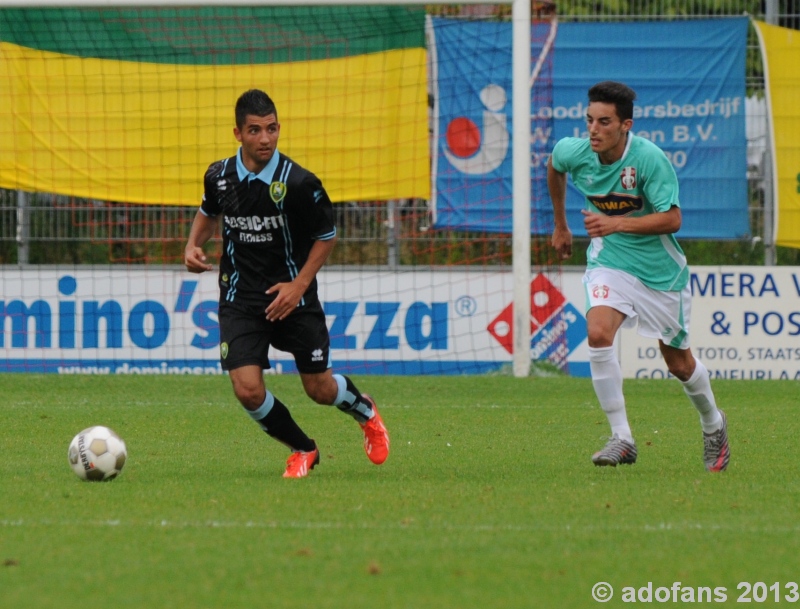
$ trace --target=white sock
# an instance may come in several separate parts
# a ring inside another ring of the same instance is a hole
[[[616,434],[622,439],[632,442],[633,438],[627,417],[623,392],[623,381],[621,369],[613,347],[595,348],[589,347],[589,356],[592,381],[596,395],[611,427],[612,435]]]
[[[682,382],[684,390],[688,397],[699,413],[702,427],[705,433],[711,433],[720,429],[722,424],[722,417],[716,405],[715,399],[710,384],[708,371],[700,360],[696,359],[696,367],[692,375],[688,381]]]

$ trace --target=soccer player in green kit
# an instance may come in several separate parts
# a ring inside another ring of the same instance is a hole
[[[650,141],[632,134],[634,91],[623,83],[604,81],[589,88],[586,121],[589,139],[568,137],[557,142],[548,164],[547,180],[554,211],[552,244],[563,259],[572,256],[572,234],[567,224],[565,205],[568,174],[587,202],[583,211],[585,229],[591,240],[587,253],[587,267],[584,277],[590,367],[594,390],[611,426],[611,436],[604,448],[591,457],[598,467],[636,463],[637,451],[626,412],[621,369],[612,344],[620,327],[638,326],[638,334],[658,340],[661,353],[670,372],[681,382],[688,398],[699,413],[704,439],[704,465],[709,472],[725,471],[730,459],[726,414],[717,407],[706,367],[692,354],[689,344],[691,298],[689,271],[684,254],[674,236],[681,226],[678,178],[664,152]]]

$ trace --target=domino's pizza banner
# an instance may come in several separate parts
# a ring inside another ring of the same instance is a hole
[[[0,372],[27,372],[121,374],[221,374],[216,273],[196,275],[174,270],[111,270],[8,269],[0,271]],[[469,374],[498,370],[511,362],[513,328],[511,306],[513,289],[511,274],[462,271],[417,271],[405,273],[325,270],[319,275],[321,296],[331,336],[331,355],[337,371],[365,374]],[[585,319],[570,301],[581,295],[579,284],[572,295],[564,291],[556,278],[538,275],[532,280],[532,356],[567,370],[585,372]],[[269,355],[275,372],[297,371],[291,354],[274,351]]]
[[[95,267],[91,270],[63,269],[0,269],[0,372],[27,372],[69,374],[221,374],[216,274],[195,275],[176,270],[132,270]],[[357,374],[480,374],[510,368],[513,355],[513,280],[511,272],[459,271],[324,271],[319,275],[322,300],[331,337],[331,354],[336,371]],[[800,379],[800,271],[792,267],[695,267],[691,276],[693,299],[691,327],[692,348],[716,379]],[[530,359],[573,376],[589,376],[582,270],[558,274],[534,273],[531,278]],[[625,378],[665,378],[669,376],[655,341],[625,329],[616,344]],[[296,372],[291,355],[274,350],[270,355],[274,373]]]
[[[588,87],[604,79],[626,82],[637,92],[633,132],[652,141],[664,150],[678,174],[683,220],[680,238],[729,239],[749,234],[746,170],[745,97],[745,56],[748,22],[747,17],[690,21],[559,24],[553,45],[547,45],[551,24],[539,23],[532,25],[531,179],[532,183],[532,234],[548,234],[552,229],[552,210],[546,187],[546,162],[555,142],[565,136],[586,137],[585,120]],[[508,23],[479,23],[433,18],[429,23],[434,124],[433,186],[432,200],[437,228],[512,233],[512,25]],[[568,224],[576,235],[586,235],[580,212],[585,198],[570,184],[567,199]]]

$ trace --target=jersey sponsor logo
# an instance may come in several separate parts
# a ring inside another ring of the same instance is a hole
[[[216,184],[219,191],[223,191],[227,190],[227,181],[224,179],[219,179]]]
[[[312,361],[316,362],[317,361],[322,361],[323,359],[323,350],[321,349],[316,349],[310,354],[312,355],[311,360]]]
[[[252,234],[253,233],[239,232],[239,241],[242,243],[258,243],[271,242],[273,239],[273,235],[270,233]]]
[[[270,184],[269,191],[271,199],[277,204],[283,200],[287,193],[287,188],[285,183],[277,181]]]
[[[601,196],[597,195],[590,195],[587,197],[598,210],[608,216],[623,216],[634,212],[639,211],[643,208],[643,202],[641,197],[631,195],[615,193]]]
[[[628,190],[632,190],[636,188],[636,168],[628,166],[623,168],[620,177],[621,184],[624,189]]]
[[[562,369],[568,368],[567,357],[586,339],[586,320],[558,289],[542,273],[533,278],[530,288],[531,299],[530,332],[531,332],[530,355],[532,360],[546,361]],[[507,305],[489,325],[487,330],[510,354],[514,351],[513,312],[513,303]]]
[[[282,215],[275,216],[225,216],[225,222],[229,227],[242,230],[257,231],[266,231],[284,227],[284,219]]]

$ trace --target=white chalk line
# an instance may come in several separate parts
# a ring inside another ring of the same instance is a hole
[[[625,524],[606,526],[599,525],[543,524],[518,525],[514,524],[475,524],[399,522],[384,522],[360,523],[313,521],[252,521],[200,520],[196,521],[161,519],[150,520],[120,519],[96,520],[18,519],[0,519],[0,527],[17,528],[112,528],[116,527],[131,528],[192,529],[231,529],[312,530],[384,530],[427,531],[434,530],[474,532],[544,532],[587,533],[620,531],[637,532],[731,532],[755,534],[779,534],[800,533],[800,526],[765,526],[745,527],[721,524],[685,523]]]

